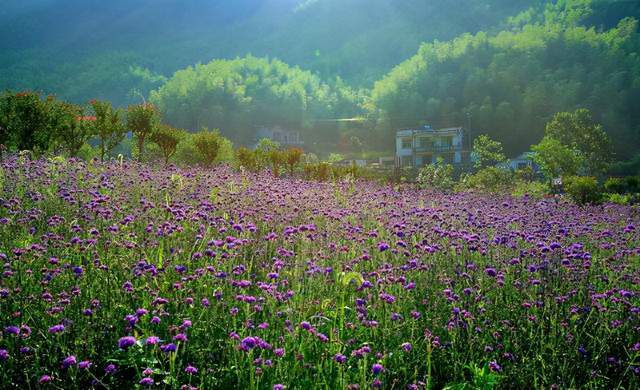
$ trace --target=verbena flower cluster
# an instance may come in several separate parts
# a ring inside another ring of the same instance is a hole
[[[563,201],[487,197],[469,194],[445,194],[366,182],[321,183],[272,178],[269,174],[237,173],[228,168],[203,169],[155,168],[130,162],[101,163],[58,159],[32,161],[23,156],[2,161],[0,204],[0,257],[3,265],[0,287],[0,387],[111,388],[150,387],[207,388],[437,388],[453,384],[493,384],[509,388],[639,387],[640,383],[640,210],[617,205],[579,207]]]

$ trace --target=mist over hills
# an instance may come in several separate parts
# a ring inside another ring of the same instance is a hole
[[[444,124],[465,124],[469,113],[480,130],[500,139],[512,154],[525,149],[540,138],[545,123],[555,112],[587,106],[615,139],[620,156],[631,156],[640,144],[640,117],[633,108],[640,97],[639,41],[636,21],[640,16],[640,2],[621,0],[405,0],[244,0],[226,1],[170,0],[115,0],[107,2],[93,0],[29,1],[7,0],[0,12],[0,89],[33,89],[78,103],[94,98],[107,99],[119,107],[151,97],[161,104],[169,122],[195,131],[195,124],[216,128],[241,143],[240,129],[270,120],[290,123],[309,133],[312,119],[358,115],[370,119],[372,148],[385,147],[394,128],[426,120]],[[208,66],[189,71],[198,62]],[[239,62],[212,61],[241,58]]]

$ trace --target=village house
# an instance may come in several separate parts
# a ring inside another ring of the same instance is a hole
[[[436,163],[440,158],[445,163],[456,165],[463,165],[469,163],[470,155],[467,143],[465,140],[465,133],[463,127],[455,127],[438,129],[434,129],[430,126],[426,125],[419,128],[405,129],[397,131],[396,136],[396,158],[398,167],[406,167],[419,168],[429,164]]]
[[[256,134],[256,144],[260,140],[266,138],[276,142],[283,146],[302,147],[304,144],[301,134],[297,131],[286,129],[282,127],[278,126],[269,127],[265,126],[262,126],[257,129]]]

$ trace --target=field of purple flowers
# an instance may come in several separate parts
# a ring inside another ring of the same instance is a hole
[[[552,388],[637,388],[640,384],[640,209],[609,204],[580,208],[564,201],[485,197],[468,194],[441,194],[364,182],[319,183],[275,178],[266,174],[237,173],[228,168],[203,169],[155,168],[128,162],[98,163],[59,159],[33,161],[15,156],[2,162],[0,201],[0,255],[3,265],[0,286],[0,388],[125,388],[136,387],[284,389],[337,388]]]

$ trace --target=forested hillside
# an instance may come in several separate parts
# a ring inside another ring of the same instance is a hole
[[[496,28],[508,17],[539,1],[528,0],[349,0],[236,0],[232,1],[166,0],[70,0],[60,1],[38,0],[7,0],[0,11],[0,89],[39,89],[78,102],[97,97],[124,104],[138,99],[132,91],[138,90],[145,94],[162,83],[163,78],[184,67],[218,58],[230,59],[249,54],[279,58],[287,63],[300,66],[328,78],[339,76],[356,86],[369,86],[391,68],[414,53],[422,42],[435,39],[448,40],[462,33]]]
[[[415,56],[394,68],[388,75],[376,83],[372,91],[372,112],[377,113],[383,130],[413,125],[423,117],[442,126],[472,123],[473,127],[501,140],[509,151],[514,153],[539,140],[542,136],[544,125],[555,112],[583,107],[589,108],[608,131],[620,156],[628,157],[637,151],[640,144],[640,114],[636,108],[640,98],[640,42],[637,31],[638,25],[636,20],[628,18],[620,21],[618,26],[602,32],[576,24],[560,23],[553,18],[541,23],[526,24],[516,29],[493,35],[482,33],[461,36],[451,41],[424,44]]]
[[[359,134],[367,149],[391,150],[394,130],[427,121],[435,125],[468,125],[503,142],[508,154],[517,154],[540,140],[546,124],[556,112],[586,107],[611,136],[618,160],[633,156],[640,146],[640,114],[636,108],[640,97],[640,41],[638,30],[640,2],[620,0],[434,0],[430,1],[358,0],[271,0],[199,1],[195,0],[29,1],[7,0],[0,11],[0,89],[33,89],[78,103],[85,103],[92,98],[106,99],[118,106],[149,99],[158,105],[169,123],[194,131],[202,127],[219,128],[224,135],[243,145],[253,140],[251,133],[258,125],[280,124],[304,130],[308,134],[335,142],[336,135],[313,126],[314,121],[358,116],[366,119],[366,134]]]

